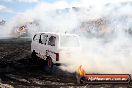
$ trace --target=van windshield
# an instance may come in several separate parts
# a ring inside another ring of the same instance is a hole
[[[79,47],[80,46],[79,42],[79,38],[77,36],[69,35],[61,35],[60,38],[60,47]]]

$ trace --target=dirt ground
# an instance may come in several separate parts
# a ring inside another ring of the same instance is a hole
[[[0,87],[3,88],[128,88],[132,87],[127,85],[128,84],[96,84],[82,85],[78,85],[76,82],[75,78],[74,73],[71,73],[65,72],[59,69],[58,67],[54,66],[54,69],[52,74],[47,74],[40,65],[32,63],[30,60],[31,58],[30,45],[31,41],[28,39],[24,39],[20,38],[22,39],[0,39]]]

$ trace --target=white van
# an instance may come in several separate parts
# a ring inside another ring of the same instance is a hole
[[[70,59],[71,55],[72,56],[71,52],[73,52],[79,49],[80,49],[80,45],[79,36],[74,34],[60,33],[53,33],[46,32],[42,33],[36,33],[33,37],[31,45],[32,58],[39,57],[39,59],[41,59],[47,61],[48,66],[51,67],[53,66],[53,64],[61,64],[64,62],[60,60],[63,58],[68,57],[67,59]]]

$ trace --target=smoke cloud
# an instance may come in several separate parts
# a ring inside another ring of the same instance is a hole
[[[80,36],[80,40],[82,48],[82,50],[78,51],[72,53],[73,57],[70,58],[68,57],[61,58],[61,61],[66,64],[65,66],[61,66],[60,68],[67,71],[74,72],[78,65],[83,65],[85,69],[86,69],[88,73],[132,73],[132,69],[131,65],[132,59],[132,36],[132,14],[131,10],[132,8],[132,2],[124,0],[102,0],[98,1],[94,0],[90,1],[91,0],[82,0],[75,3],[68,3],[64,1],[60,1],[53,3],[52,4],[43,2],[39,3],[36,7],[31,10],[28,10],[22,13],[17,14],[16,16],[12,18],[12,21],[11,21],[4,27],[8,29],[4,33],[5,35],[7,31],[12,35],[16,34],[18,36],[17,32],[14,32],[14,27],[16,26],[28,24],[28,23],[33,22],[37,23],[37,25],[27,25],[29,35],[32,35],[37,32],[46,32],[75,33]]]

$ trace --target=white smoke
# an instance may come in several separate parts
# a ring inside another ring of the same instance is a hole
[[[80,2],[72,3],[68,3],[64,1],[59,1],[51,4],[49,3],[42,2],[37,5],[34,9],[25,11],[24,13],[19,14],[13,18],[12,19],[9,26],[5,26],[10,29],[7,31],[14,31],[13,27],[17,25],[22,25],[29,22],[36,21],[39,23],[39,27],[31,26],[33,25],[28,25],[28,31],[31,35],[34,33],[42,31],[45,32],[45,31],[56,32],[65,32],[76,33],[81,36],[80,37],[82,45],[82,51],[76,51],[74,54],[75,58],[66,59],[62,58],[63,62],[69,65],[69,66],[64,67],[66,66],[60,67],[64,70],[73,71],[75,71],[75,68],[81,64],[85,67],[88,72],[113,73],[132,73],[131,63],[132,61],[132,52],[131,47],[132,49],[131,34],[132,21],[131,16],[132,2],[124,0],[92,0],[93,1],[87,0],[81,0]]]

